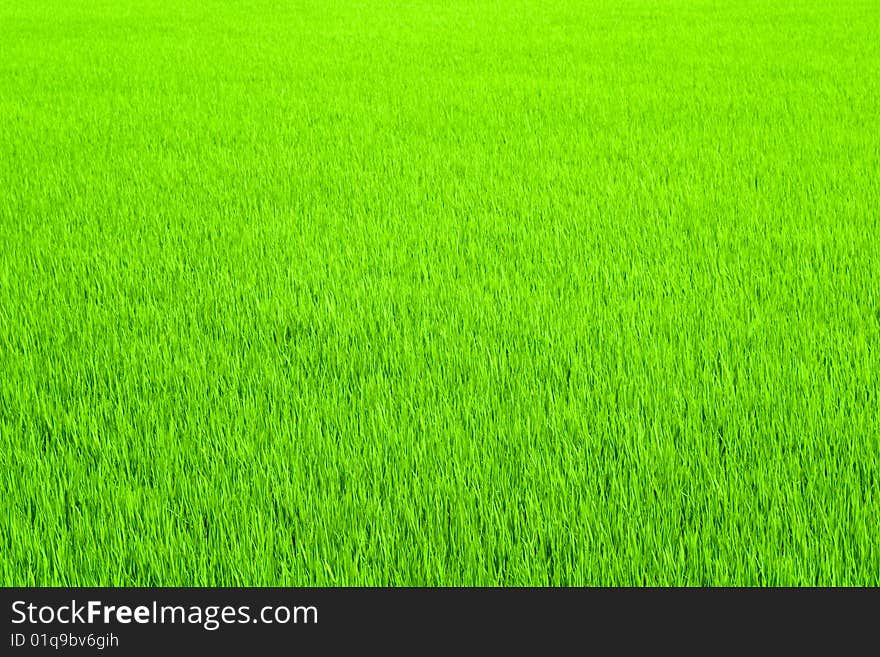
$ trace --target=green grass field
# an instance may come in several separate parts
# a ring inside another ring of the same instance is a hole
[[[875,0],[601,0],[417,1],[295,0],[11,0],[0,5],[0,585],[845,585],[880,584],[880,7]]]

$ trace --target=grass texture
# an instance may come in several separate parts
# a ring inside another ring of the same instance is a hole
[[[880,14],[876,0],[577,0],[319,1],[307,0],[15,0],[0,7],[0,585],[880,585]]]

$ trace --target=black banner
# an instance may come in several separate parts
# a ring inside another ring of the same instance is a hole
[[[1,588],[4,630],[0,654],[172,654],[209,651],[234,654],[337,654],[342,652],[412,654],[441,651],[511,651],[515,654],[555,654],[673,650],[687,648],[713,652],[722,649],[791,649],[798,645],[839,651],[847,646],[874,651],[880,598],[878,589],[309,589],[300,588],[212,589],[71,589]]]

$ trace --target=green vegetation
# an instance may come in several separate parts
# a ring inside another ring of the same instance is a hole
[[[880,14],[876,1],[541,0],[417,2],[218,0],[18,0],[0,4],[0,579],[3,585],[209,585],[880,584]]]

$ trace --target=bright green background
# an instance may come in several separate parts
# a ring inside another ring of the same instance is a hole
[[[2,585],[880,584],[880,12],[876,1],[766,0],[431,1],[16,0],[0,4],[0,577]]]

